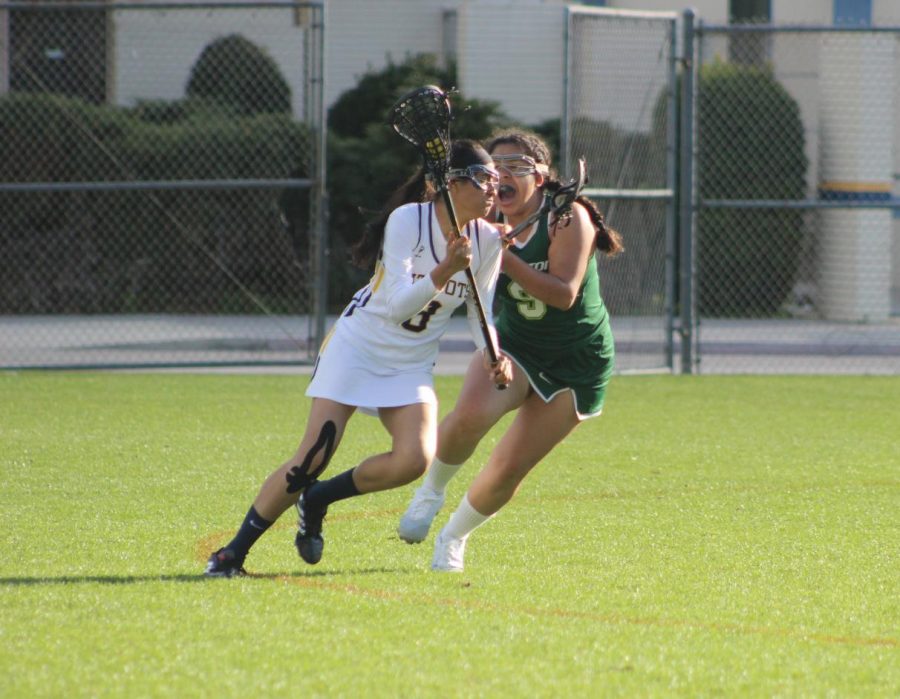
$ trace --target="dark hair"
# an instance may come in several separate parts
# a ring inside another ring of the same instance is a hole
[[[494,133],[487,145],[488,152],[492,152],[497,146],[506,144],[515,146],[534,159],[538,163],[546,165],[549,171],[543,186],[548,192],[554,193],[563,185],[552,166],[552,159],[549,146],[537,133],[524,129],[503,129]],[[584,195],[579,195],[575,201],[585,208],[597,233],[595,240],[595,247],[610,258],[624,251],[621,235],[607,224],[602,213],[594,202]]]
[[[551,156],[549,147],[537,133],[524,129],[509,128],[496,131],[486,145],[488,152],[492,152],[497,146],[506,144],[515,146],[521,149],[523,153],[533,158],[536,162],[551,166]]]
[[[353,263],[361,267],[368,267],[377,259],[383,241],[385,227],[390,214],[399,207],[408,203],[434,200],[436,193],[423,168],[421,166],[412,176],[392,193],[380,211],[366,224],[363,235],[351,250]],[[449,163],[450,169],[464,168],[474,164],[491,164],[491,158],[487,151],[479,142],[468,139],[460,139],[451,144]]]

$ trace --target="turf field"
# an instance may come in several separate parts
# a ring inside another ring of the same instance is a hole
[[[471,537],[464,575],[429,572],[432,536],[420,546],[404,545],[393,532],[413,487],[338,503],[325,522],[325,558],[314,568],[301,563],[293,547],[293,513],[288,513],[260,542],[246,562],[253,578],[210,581],[199,576],[209,553],[231,537],[265,476],[293,451],[306,419],[305,376],[0,373],[0,697],[48,696],[621,697],[723,696],[898,697],[900,685],[900,377],[615,377],[602,418],[585,423],[533,473],[507,510]],[[387,443],[376,419],[357,416],[329,472],[337,473]],[[453,507],[499,431],[495,430],[452,486],[448,502]],[[439,378],[442,408],[450,407],[461,379]]]

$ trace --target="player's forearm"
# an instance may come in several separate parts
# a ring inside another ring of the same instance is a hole
[[[579,286],[573,282],[568,282],[558,277],[551,272],[539,272],[514,255],[505,252],[503,259],[503,271],[516,282],[531,296],[551,306],[564,310],[571,308],[577,297]]]
[[[433,268],[430,274],[430,277],[435,289],[440,290],[444,288],[457,270],[451,268],[447,258],[446,258]]]
[[[421,311],[441,291],[434,284],[430,276],[424,276],[411,284],[405,283],[396,283],[392,285],[388,285],[386,289],[388,302],[386,308],[389,319],[393,322],[398,323],[405,321]]]

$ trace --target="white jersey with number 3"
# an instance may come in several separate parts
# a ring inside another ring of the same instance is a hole
[[[354,405],[384,407],[418,401],[399,396],[369,395],[386,391],[387,384],[379,385],[380,378],[409,374],[414,384],[426,382],[431,391],[431,373],[438,354],[440,337],[445,333],[454,310],[465,301],[473,340],[478,347],[486,346],[464,271],[457,272],[442,289],[436,290],[429,274],[446,255],[447,244],[438,222],[433,203],[413,204],[400,206],[388,217],[381,254],[369,284],[357,292],[342,314],[322,348],[312,383],[307,393]],[[462,232],[472,240],[472,270],[491,332],[494,336],[491,306],[500,268],[502,248],[498,229],[479,219],[468,223]]]

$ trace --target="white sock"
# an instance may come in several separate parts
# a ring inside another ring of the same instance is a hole
[[[445,463],[435,458],[428,470],[423,481],[423,486],[428,488],[437,493],[443,493],[448,483],[464,464],[454,465]]]
[[[475,510],[469,501],[468,496],[465,495],[456,510],[451,516],[441,532],[452,538],[462,539],[466,537],[478,527],[490,519],[493,515],[484,515]]]

